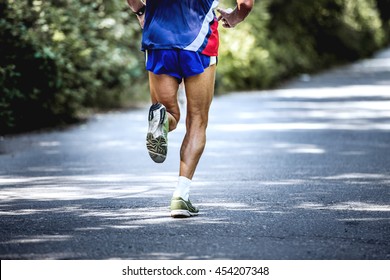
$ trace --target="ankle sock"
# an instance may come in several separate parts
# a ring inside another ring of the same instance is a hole
[[[183,176],[180,176],[175,190],[173,194],[173,197],[180,197],[185,200],[187,201],[189,199],[189,195],[190,187],[192,181],[189,179]]]

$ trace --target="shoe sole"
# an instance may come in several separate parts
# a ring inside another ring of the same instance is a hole
[[[187,210],[172,210],[171,213],[171,217],[176,218],[187,218],[192,216],[196,216],[199,214],[197,213],[191,212]]]
[[[150,156],[153,161],[157,163],[161,163],[165,161],[167,153],[167,139],[162,135],[159,136],[155,138],[153,134],[154,133],[149,132],[147,133],[146,142],[146,146]],[[153,111],[159,109],[162,105],[158,103],[152,106],[149,111],[149,122],[152,121],[153,117]],[[164,122],[166,115],[166,107],[162,107],[160,113],[159,125],[162,126]]]
[[[167,152],[167,143],[166,139],[162,136],[155,138],[154,137],[152,133],[148,133],[147,136],[146,143],[147,149],[152,160],[157,163],[161,163],[165,161]]]

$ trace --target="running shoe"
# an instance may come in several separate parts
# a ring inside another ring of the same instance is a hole
[[[159,103],[155,103],[150,107],[148,120],[149,122],[149,126],[147,135],[146,140],[146,144],[149,154],[153,161],[157,163],[161,163],[165,161],[167,153],[168,143],[168,137],[169,126],[168,117],[165,106]]]
[[[171,217],[176,218],[184,218],[193,216],[197,216],[199,212],[199,209],[191,204],[190,200],[186,201],[180,197],[173,197],[171,201],[171,207],[170,205],[171,213]]]

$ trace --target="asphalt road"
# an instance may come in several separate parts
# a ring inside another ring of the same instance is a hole
[[[198,217],[187,219],[173,219],[169,217],[168,205],[177,177],[180,144],[184,133],[183,121],[176,131],[170,134],[168,158],[164,164],[155,164],[149,159],[145,146],[148,108],[96,116],[87,123],[60,131],[45,132],[0,138],[0,259],[271,259],[390,259],[390,51],[387,50],[370,59],[313,76],[306,75],[276,90],[231,94],[215,98],[212,106],[208,131],[208,143],[194,180],[191,199],[202,210]]]

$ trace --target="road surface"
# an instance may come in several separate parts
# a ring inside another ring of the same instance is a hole
[[[168,159],[162,164],[156,164],[149,159],[145,146],[148,108],[136,110],[98,115],[87,123],[62,130],[3,137],[0,142],[0,259],[281,259],[338,259],[390,259],[390,50],[385,50],[372,58],[313,76],[304,75],[276,90],[228,94],[214,99],[210,115],[207,146],[194,179],[190,200],[201,209],[199,217],[187,219],[173,219],[169,217],[168,205],[177,179],[180,142],[184,135],[184,122],[180,123],[178,129],[170,134]]]

